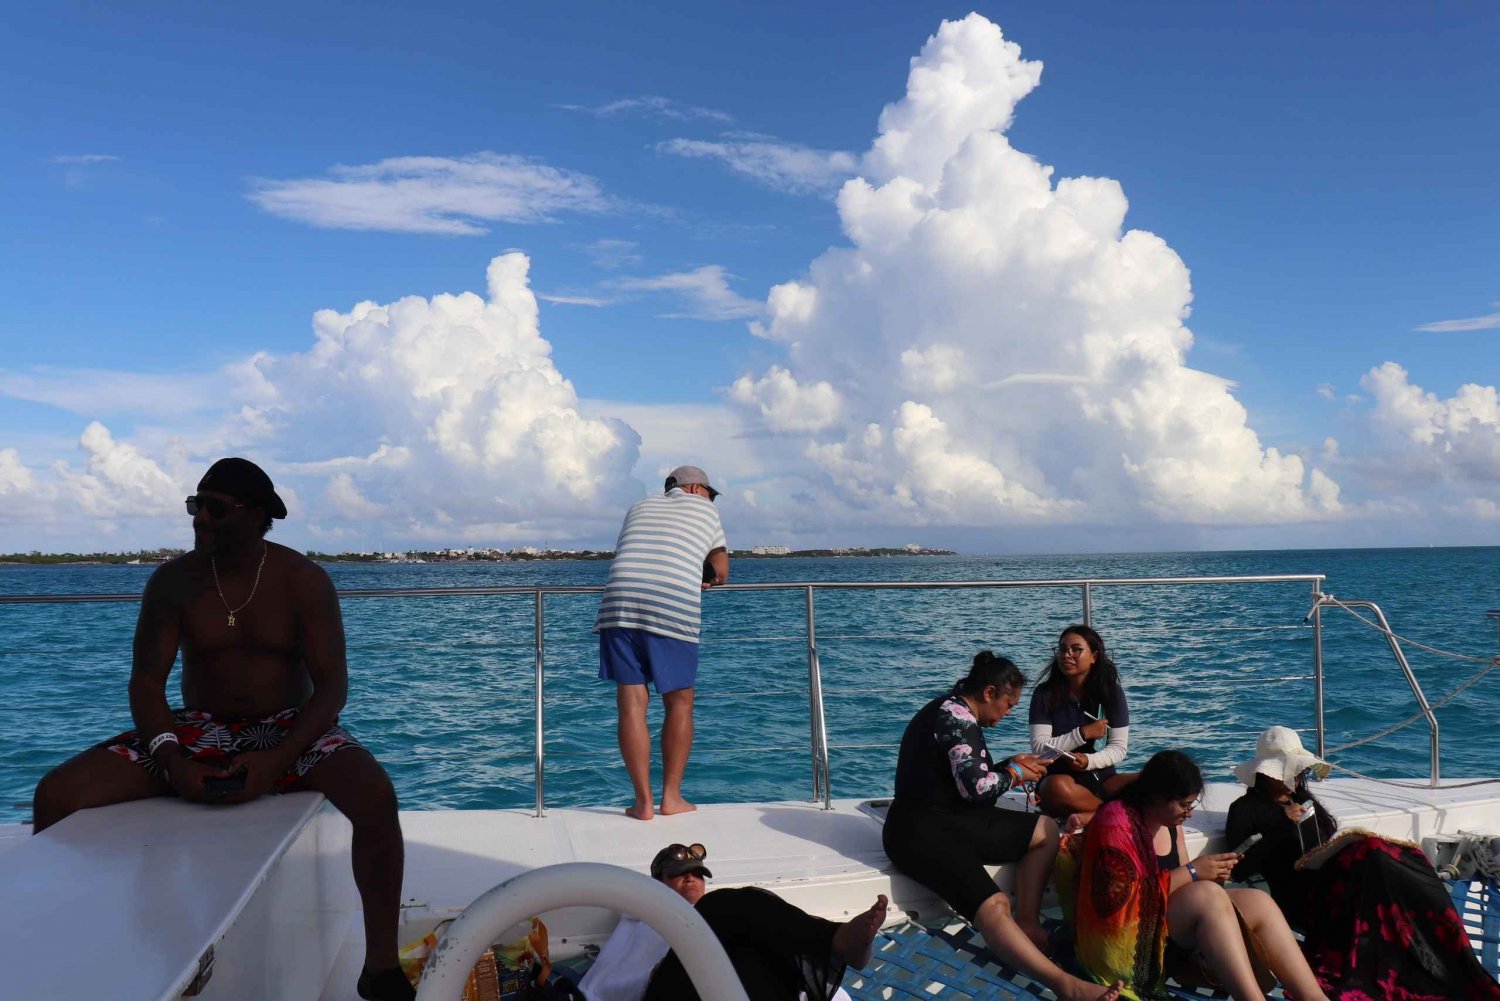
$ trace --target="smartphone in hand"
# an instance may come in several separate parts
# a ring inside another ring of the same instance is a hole
[[[1233,850],[1233,854],[1237,856],[1242,857],[1253,847],[1263,839],[1263,835],[1258,832],[1252,834]]]
[[[1063,752],[1054,747],[1048,746],[1037,752],[1037,757],[1044,763],[1049,763],[1063,757],[1065,752]]]
[[[216,799],[239,793],[244,790],[246,779],[246,773],[242,770],[228,776],[222,777],[208,777],[203,780],[202,786],[205,793],[209,796]]]

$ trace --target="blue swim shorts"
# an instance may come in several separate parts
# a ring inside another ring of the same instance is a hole
[[[662,636],[637,629],[610,627],[599,630],[600,650],[599,678],[622,684],[639,684],[654,683],[659,694],[694,686],[698,662],[698,643]]]

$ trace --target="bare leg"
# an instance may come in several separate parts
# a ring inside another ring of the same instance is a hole
[[[94,747],[82,752],[48,772],[37,785],[33,801],[33,834],[39,833],[78,810],[165,795],[170,791],[166,782],[152,775],[142,766],[104,748]]]
[[[1167,920],[1172,939],[1182,946],[1198,950],[1218,977],[1227,993],[1237,1001],[1265,1001],[1257,983],[1235,911],[1228,894],[1219,884],[1209,881],[1198,881],[1180,887],[1168,897]]]
[[[404,870],[404,844],[397,811],[397,796],[385,771],[365,748],[351,747],[338,750],[314,766],[293,788],[321,792],[351,823],[353,830],[351,857],[354,880],[361,898],[366,945],[365,968],[372,973],[393,969],[399,965],[397,938],[401,887]]]
[[[980,932],[988,947],[1001,959],[1054,991],[1062,1001],[1111,1001],[1119,996],[1119,983],[1107,989],[1068,974],[1048,959],[1012,918],[1010,902],[1004,893],[996,893],[982,903],[972,923]]]
[[[1016,922],[1038,948],[1045,952],[1048,944],[1048,937],[1040,922],[1041,901],[1059,849],[1058,826],[1050,817],[1043,816],[1038,818],[1027,853],[1020,859],[1017,868],[1016,901]]]
[[[633,787],[635,803],[624,812],[635,819],[650,820],[654,817],[653,800],[650,784],[650,736],[646,716],[648,697],[645,685],[617,684],[617,735],[622,758]]]
[[[1102,804],[1099,798],[1068,774],[1053,774],[1045,777],[1038,786],[1038,801],[1042,812],[1052,816],[1066,816],[1071,814],[1086,815],[1085,823]]]
[[[1272,971],[1288,990],[1300,1001],[1327,1001],[1326,996],[1318,983],[1280,909],[1269,895],[1258,889],[1238,888],[1227,891],[1233,903],[1261,943]]]
[[[694,736],[693,719],[694,689],[689,687],[664,693],[665,717],[662,732],[663,790],[661,801],[661,814],[667,815],[696,811],[696,806],[682,798],[681,785]],[[646,798],[649,804],[649,787]]]
[[[849,966],[859,969],[866,967],[871,959],[874,939],[886,919],[888,900],[885,894],[880,894],[872,907],[839,926],[833,935],[832,953]]]

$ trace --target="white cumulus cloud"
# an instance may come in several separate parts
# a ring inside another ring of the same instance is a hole
[[[1192,295],[1187,267],[1160,236],[1124,227],[1129,202],[1117,181],[1100,177],[1054,178],[1052,168],[1012,146],[1005,134],[1022,99],[1039,84],[1042,70],[990,21],[975,14],[943,25],[912,62],[905,96],[881,112],[878,136],[836,198],[846,244],[815,258],[805,274],[772,289],[756,333],[786,347],[787,361],[731,386],[731,400],[759,410],[767,430],[803,444],[814,469],[853,509],[894,519],[989,525],[1045,514],[1065,520],[1267,523],[1327,517],[1340,509],[1338,484],[1302,458],[1262,444],[1228,381],[1188,365],[1193,336],[1185,324]],[[838,410],[802,407],[801,391],[825,385]],[[777,404],[786,399],[790,413],[817,412],[817,420],[787,421]]]
[[[1411,382],[1407,369],[1394,362],[1386,362],[1363,375],[1361,385],[1372,397],[1371,421],[1384,433],[1394,461],[1406,463],[1413,476],[1438,476],[1446,480],[1485,484],[1500,484],[1500,395],[1494,385],[1465,384],[1451,397],[1443,399]]]
[[[744,375],[730,387],[730,398],[735,402],[756,410],[772,430],[784,432],[816,431],[834,424],[839,416],[840,398],[834,387],[825,381],[802,386],[786,369],[774,366],[759,380]]]
[[[216,457],[241,454],[262,464],[276,481],[300,536],[354,542],[410,540],[501,542],[543,535],[554,540],[602,537],[613,530],[622,509],[640,493],[631,475],[641,444],[637,432],[617,417],[583,414],[572,384],[558,371],[541,331],[525,255],[513,252],[490,261],[485,294],[408,296],[389,303],[361,302],[346,310],[325,309],[314,315],[312,342],[304,352],[285,354],[260,353],[225,368],[217,378],[225,393],[214,415],[197,415],[211,429],[194,441],[156,436],[122,440],[96,420],[79,436],[80,461],[56,461],[48,469],[26,464],[15,449],[0,449],[0,521],[22,519],[97,542],[132,518],[146,521],[133,531],[142,542],[187,541],[182,498]]]

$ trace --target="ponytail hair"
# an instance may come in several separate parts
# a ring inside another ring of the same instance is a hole
[[[1136,779],[1120,791],[1117,798],[1138,810],[1170,801],[1176,801],[1200,797],[1205,787],[1200,769],[1190,756],[1178,750],[1162,750],[1153,755],[1139,773]]]
[[[1014,662],[1004,657],[998,656],[989,650],[981,650],[974,658],[968,675],[955,683],[951,694],[961,696],[978,696],[986,687],[994,686],[1000,689],[1019,691],[1025,684],[1025,676]]]

